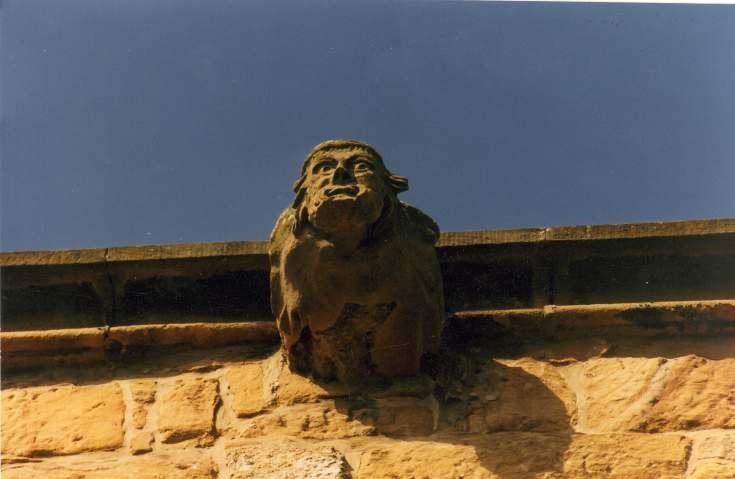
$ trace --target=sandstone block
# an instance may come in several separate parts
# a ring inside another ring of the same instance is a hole
[[[695,443],[695,447],[692,455],[692,459],[697,460],[719,460],[735,462],[735,430],[727,431],[715,431],[703,433],[705,435],[698,438]]]
[[[153,433],[146,431],[144,432],[138,432],[133,435],[130,442],[130,452],[135,455],[140,454],[146,453],[152,451],[152,444],[154,440]]]
[[[691,472],[688,474],[687,479],[732,479],[735,475],[735,463],[729,462],[707,462],[695,465]]]
[[[2,391],[2,453],[23,456],[65,455],[89,451],[118,449],[123,446],[123,424],[125,409],[121,389],[117,383],[89,386],[70,386],[31,388],[22,390],[14,389]]]
[[[579,416],[577,420],[577,429],[583,432],[610,432],[630,430],[633,418],[649,407],[656,396],[656,390],[662,386],[667,361],[662,358],[600,358],[570,365],[559,369],[569,384],[577,393],[577,400],[579,404]]]
[[[691,355],[672,360],[664,386],[644,412],[631,424],[632,429],[648,432],[707,429],[721,428],[728,429],[735,428],[735,358],[714,361]]]
[[[722,479],[735,477],[735,430],[717,430],[715,431],[703,431],[694,435],[694,444],[690,459],[691,467],[690,479]]]
[[[242,365],[229,367],[225,373],[225,377],[229,386],[229,391],[232,396],[232,407],[234,414],[238,417],[248,417],[259,413],[266,407],[263,388],[263,371],[260,363],[250,363]]]
[[[98,457],[94,459],[90,459],[75,457],[63,462],[55,461],[46,461],[35,463],[23,463],[4,465],[3,470],[3,479],[25,479],[33,477],[48,479],[204,479],[215,479],[217,475],[217,468],[208,456],[195,451],[187,451],[186,454],[172,455],[162,455]]]
[[[408,397],[381,398],[377,403],[375,411],[377,417],[375,422],[378,432],[391,436],[425,436],[433,433],[435,421],[432,401],[426,399],[422,400]]]
[[[503,479],[583,479],[596,478],[619,479],[678,479],[684,477],[689,440],[677,435],[622,434],[600,435],[573,435],[524,432],[503,432],[485,435],[459,436],[455,435],[433,436],[431,441],[396,441],[380,438],[368,442],[360,459],[357,478],[419,478],[423,479],[444,478]]]
[[[357,479],[381,479],[412,478],[419,479],[442,478],[493,479],[500,478],[483,466],[477,452],[476,448],[469,444],[422,441],[392,441],[385,440],[373,442],[360,457],[360,466],[357,472]]]
[[[580,406],[579,431],[600,432],[629,431],[656,432],[724,428],[735,428],[735,359],[710,360],[691,355],[674,359],[629,357],[623,358],[601,358],[571,365],[560,369],[571,386],[577,390]]]
[[[179,443],[183,441],[197,445],[207,445],[212,443],[215,437],[214,422],[214,414],[219,401],[217,380],[188,376],[183,376],[166,385],[161,384],[156,405],[158,412],[158,429],[162,443]]]
[[[627,433],[629,434],[580,434],[574,435],[568,450],[565,454],[563,468],[564,478],[579,479],[593,477],[603,477],[613,479],[681,479],[687,468],[687,458],[691,445],[691,440],[683,436],[676,435]]]
[[[343,455],[332,447],[324,446],[317,446],[286,440],[252,443],[245,446],[231,449],[226,452],[226,468],[230,479],[350,479],[349,466]]]
[[[555,367],[540,361],[525,359],[498,361],[487,365],[481,376],[485,380],[472,389],[472,396],[477,399],[472,403],[477,407],[484,408],[485,431],[477,418],[474,418],[473,429],[479,432],[520,431],[559,431],[571,429],[570,423],[576,418],[576,402],[575,397]]]
[[[239,439],[261,437],[272,435],[287,435],[319,440],[357,437],[375,434],[375,428],[371,423],[351,418],[348,405],[338,405],[333,401],[323,401],[316,404],[303,404],[280,408],[254,417],[235,427],[225,432],[227,436],[235,444]]]
[[[276,395],[278,405],[292,405],[297,403],[314,402],[326,398],[339,397],[347,395],[347,389],[343,384],[335,382],[330,382],[318,383],[306,377],[291,372],[288,367],[283,367],[278,379],[278,387]]]

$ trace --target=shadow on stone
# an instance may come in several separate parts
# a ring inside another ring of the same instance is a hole
[[[434,381],[426,377],[396,378],[382,388],[376,385],[362,391],[353,391],[336,404],[337,410],[348,418],[371,428],[373,433],[384,438],[375,438],[363,453],[358,477],[497,477],[507,479],[530,479],[540,474],[560,472],[572,433],[571,423],[576,415],[575,398],[552,366],[530,360],[496,360],[482,356],[464,359],[471,369],[463,380],[463,387],[456,384],[449,388],[437,388]],[[445,396],[440,402],[432,390],[432,383],[437,393]]]

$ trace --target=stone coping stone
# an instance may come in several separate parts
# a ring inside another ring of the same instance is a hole
[[[538,243],[548,241],[576,241],[609,240],[666,237],[735,234],[735,218],[697,220],[570,226],[449,232],[442,232],[437,248],[517,243]],[[0,252],[0,266],[39,266],[148,261],[256,255],[267,255],[268,241],[234,241],[226,242],[129,246],[91,249],[39,251]]]

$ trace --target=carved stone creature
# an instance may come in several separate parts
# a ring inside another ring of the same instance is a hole
[[[302,373],[311,373],[317,378],[356,381],[372,376],[397,376],[418,374],[424,355],[438,352],[444,319],[443,293],[439,266],[434,247],[439,235],[437,224],[421,211],[398,200],[397,194],[408,189],[407,180],[388,171],[376,150],[368,144],[352,140],[330,140],[317,145],[303,163],[301,178],[294,184],[295,200],[278,218],[270,240],[271,283],[271,305],[291,368]]]

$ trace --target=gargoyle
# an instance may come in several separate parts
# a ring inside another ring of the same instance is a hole
[[[437,224],[421,211],[398,200],[397,194],[408,189],[407,179],[390,173],[377,151],[366,143],[350,140],[330,140],[317,145],[304,161],[300,179],[294,184],[295,200],[278,218],[270,240],[269,253],[271,265],[271,304],[291,369],[319,378],[355,381],[366,377],[413,375],[419,373],[424,355],[438,352],[444,320],[444,308],[441,276],[434,246],[440,233]]]

